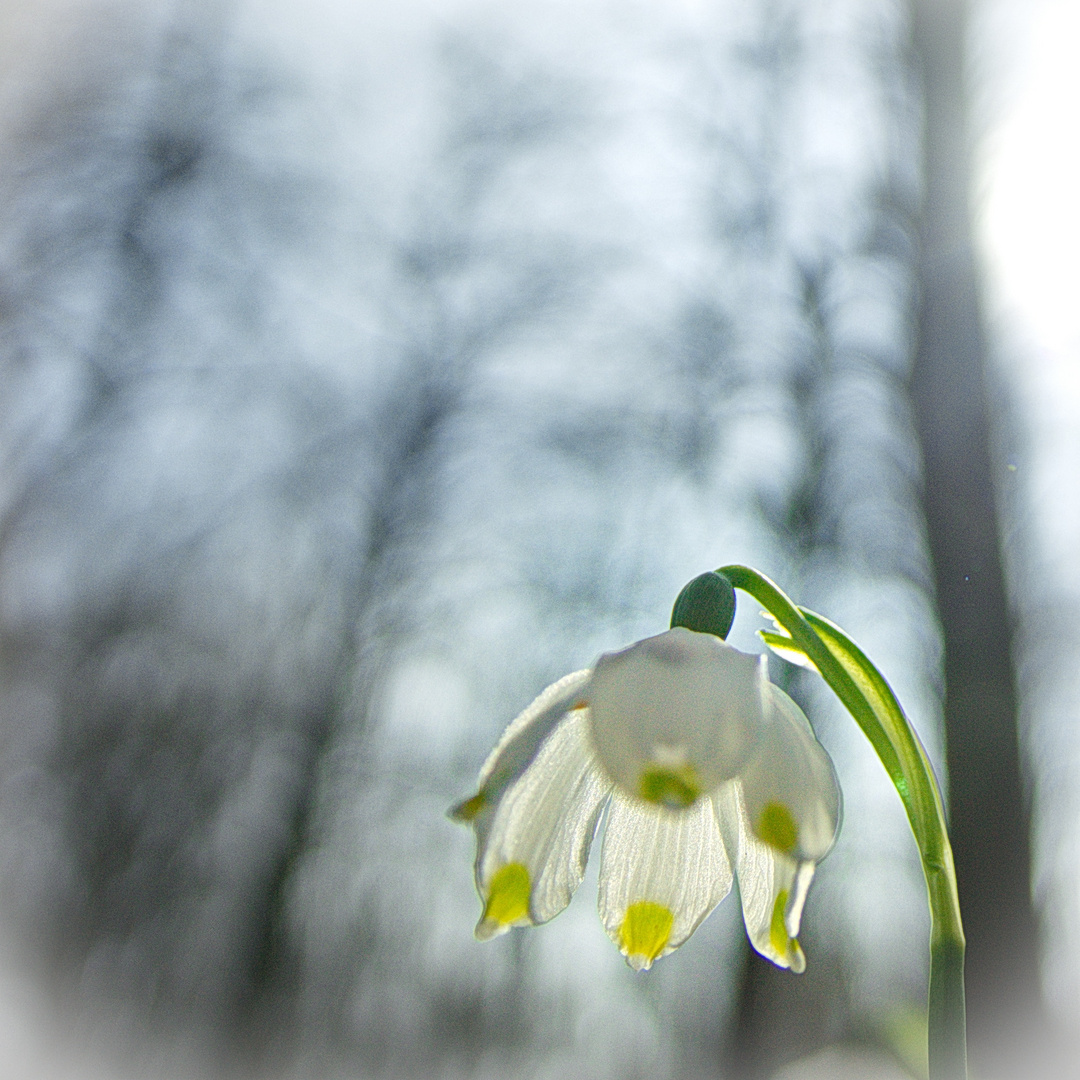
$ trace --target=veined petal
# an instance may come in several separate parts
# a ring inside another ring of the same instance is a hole
[[[648,969],[655,960],[680,946],[731,889],[733,872],[709,797],[703,797],[688,809],[673,811],[625,796],[616,787],[610,803],[601,857],[599,889],[599,910],[607,932],[636,970]]]
[[[545,922],[565,908],[582,879],[602,805],[613,784],[596,765],[589,737],[586,709],[570,711],[541,746],[524,772],[505,792],[493,810],[477,818],[478,851],[475,882],[486,907],[476,929],[477,938],[488,939],[514,926]]]
[[[805,970],[806,959],[797,939],[805,900],[814,872],[814,862],[800,862],[753,836],[746,811],[740,782],[736,779],[713,797],[717,818],[729,849],[733,854],[747,936],[755,950],[777,965],[799,973]]]
[[[766,724],[764,658],[742,653],[712,635],[677,627],[598,660],[588,691],[593,734],[599,761],[626,793],[673,807],[687,806],[738,773],[753,754]]]
[[[581,695],[591,675],[590,670],[583,670],[566,676],[549,686],[520,714],[508,726],[480,770],[477,793],[453,807],[449,814],[459,821],[470,822],[491,815],[505,791],[529,767],[543,743],[566,713],[584,700]]]
[[[769,722],[755,755],[740,774],[745,810],[755,836],[797,861],[819,861],[831,848],[838,832],[841,809],[841,792],[830,757],[815,737],[808,721],[797,705],[780,689],[769,683],[767,690]]]

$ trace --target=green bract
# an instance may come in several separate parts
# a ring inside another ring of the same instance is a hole
[[[670,622],[671,627],[679,626],[695,631],[714,635],[725,640],[734,620],[736,605],[734,588],[729,580],[718,572],[710,571],[696,577],[681,590],[674,604]]]

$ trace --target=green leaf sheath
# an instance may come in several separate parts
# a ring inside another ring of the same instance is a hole
[[[942,797],[926,752],[886,680],[854,642],[834,623],[806,609],[798,608],[773,582],[748,566],[732,565],[718,569],[734,586],[755,598],[790,636],[790,641],[768,633],[762,635],[768,645],[796,660],[801,653],[833,689],[872,744],[902,800],[918,846],[926,880],[932,921],[928,1028],[930,1080],[963,1080],[966,1076],[966,1025],[963,977],[964,940],[952,853],[947,831]]]

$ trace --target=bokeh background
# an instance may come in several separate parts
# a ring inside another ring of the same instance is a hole
[[[1080,284],[1078,7],[1069,0],[398,0],[1,0],[0,27],[0,1077],[773,1078],[919,1076],[929,931],[924,886],[900,803],[860,733],[820,687],[774,659],[773,676],[801,700],[835,759],[845,794],[845,829],[814,883],[804,923],[805,976],[778,971],[748,951],[734,898],[724,902],[684,948],[643,975],[626,968],[595,916],[595,867],[567,912],[546,927],[477,944],[469,833],[445,820],[504,725],[548,682],[665,625],[680,585],[710,566],[747,561],[850,631],[894,683],[947,787],[969,949],[969,1020],[974,1077],[1074,1077],[1080,986]],[[759,612],[744,602],[731,640],[754,650]]]

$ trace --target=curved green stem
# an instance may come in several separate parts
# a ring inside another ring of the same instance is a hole
[[[788,636],[763,634],[766,643],[788,658],[806,661],[822,675],[869,739],[901,797],[918,846],[927,885],[932,924],[930,948],[931,958],[928,1015],[929,1080],[963,1080],[966,1076],[966,1020],[963,973],[964,940],[954,866],[940,791],[926,752],[886,680],[868,658],[839,627],[811,611],[797,607],[773,582],[748,566],[732,565],[718,569],[734,586],[755,597]]]

